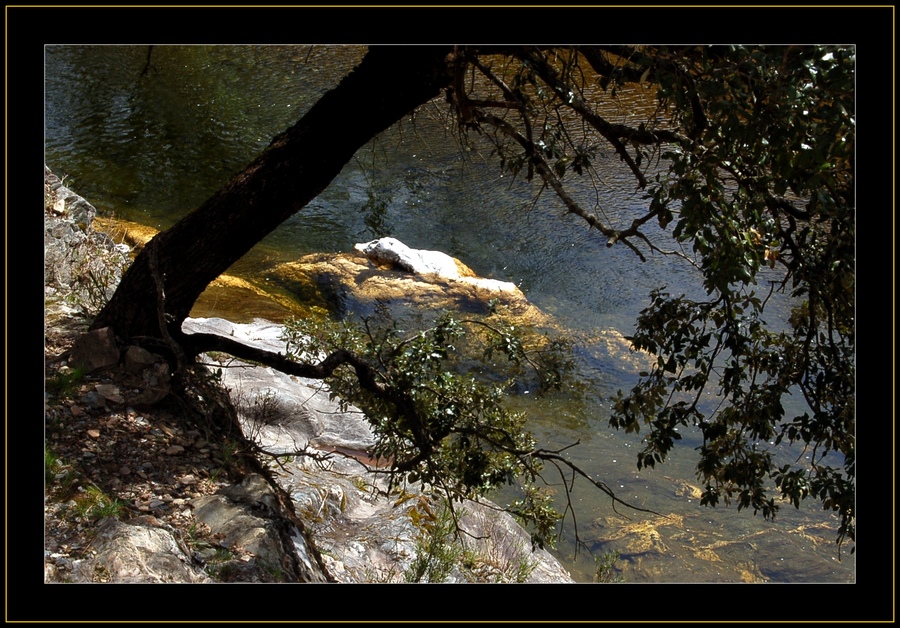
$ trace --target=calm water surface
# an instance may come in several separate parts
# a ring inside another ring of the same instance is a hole
[[[47,165],[103,212],[163,229],[200,204],[267,146],[273,136],[293,123],[361,58],[362,48],[290,46],[163,46],[150,49],[146,46],[55,46],[46,48],[45,141]],[[363,148],[327,190],[260,244],[232,270],[252,281],[262,281],[268,266],[311,252],[348,250],[356,243],[389,233],[416,248],[440,249],[461,259],[481,275],[516,282],[533,301],[580,337],[590,338],[611,329],[628,334],[651,289],[667,284],[672,291],[694,293],[700,289],[691,267],[659,254],[642,264],[623,246],[607,249],[602,238],[562,210],[547,193],[534,201],[535,187],[500,174],[497,164],[475,152],[464,152],[448,129],[441,105],[435,103]],[[609,429],[607,396],[635,382],[636,372],[591,343],[578,350],[588,394],[538,398],[523,389],[510,403],[527,411],[535,434],[548,446],[580,445],[568,451],[577,463],[636,505],[669,515],[667,519],[615,509],[598,491],[582,486],[572,496],[582,549],[578,552],[570,521],[555,553],[578,580],[590,581],[595,567],[589,552],[621,551],[620,570],[628,582],[706,582],[756,580],[783,582],[846,582],[855,580],[855,558],[845,554],[839,562],[833,541],[837,522],[814,507],[784,508],[773,524],[733,508],[704,508],[693,494],[696,436],[688,433],[670,461],[654,470],[637,471],[635,462],[641,439]],[[577,191],[585,204],[614,217],[642,207],[643,201],[618,159],[602,160],[603,180],[598,192],[586,186]],[[653,116],[653,101],[637,88],[603,113],[614,122]],[[800,452],[783,452],[784,461],[796,459]]]

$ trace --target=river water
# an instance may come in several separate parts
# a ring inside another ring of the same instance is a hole
[[[163,229],[200,204],[267,146],[273,136],[293,123],[355,64],[365,50],[355,47],[263,46],[51,46],[45,50],[45,162],[72,188],[109,215]],[[536,187],[501,174],[496,162],[478,151],[461,150],[439,103],[433,103],[363,148],[327,190],[260,244],[232,270],[251,281],[262,281],[267,267],[311,252],[348,250],[356,243],[389,234],[416,248],[438,249],[457,257],[483,276],[515,282],[535,304],[558,319],[578,339],[630,333],[637,313],[649,303],[648,292],[660,286],[691,294],[701,289],[693,269],[676,258],[657,255],[642,263],[622,245],[607,249],[603,238],[564,212],[548,191],[535,200]],[[666,518],[618,510],[596,490],[577,486],[572,498],[581,544],[576,544],[570,519],[554,552],[579,581],[590,581],[596,568],[590,552],[620,551],[619,572],[629,582],[721,582],[725,581],[854,582],[856,557],[843,552],[839,561],[835,542],[836,520],[811,504],[798,510],[785,505],[774,522],[726,507],[702,508],[693,492],[696,436],[688,432],[665,465],[638,472],[635,462],[641,439],[608,428],[608,396],[635,383],[636,370],[588,340],[579,349],[580,372],[588,393],[541,397],[523,390],[509,402],[528,412],[531,428],[546,447],[581,443],[568,451],[577,463],[639,507],[666,514]],[[575,188],[582,201],[615,219],[643,207],[629,174],[617,159],[604,160],[599,187]],[[637,86],[620,94],[619,104],[603,112],[613,123],[653,116],[653,98]],[[785,462],[803,453],[783,451]]]

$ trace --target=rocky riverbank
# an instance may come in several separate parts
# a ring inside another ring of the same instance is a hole
[[[457,539],[448,531],[448,516],[438,501],[415,485],[391,490],[364,458],[373,436],[360,412],[337,407],[319,382],[298,380],[265,368],[209,355],[186,393],[172,388],[166,363],[138,347],[121,347],[104,331],[86,334],[91,315],[114,288],[134,246],[95,229],[95,209],[45,170],[45,347],[46,369],[45,416],[45,581],[59,582],[573,582],[563,567],[548,552],[531,550],[527,532],[488,504],[465,503],[456,514],[469,534]],[[263,319],[241,325],[220,318],[189,319],[184,330],[221,333],[264,348],[279,350],[280,327]],[[212,406],[225,389],[238,415],[231,434],[224,414]]]

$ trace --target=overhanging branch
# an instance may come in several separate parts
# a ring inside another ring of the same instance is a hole
[[[569,468],[572,472],[582,477],[604,493],[608,495],[615,504],[619,504],[633,510],[665,517],[666,516],[651,509],[642,508],[629,503],[616,496],[615,492],[611,489],[604,482],[591,478],[588,474],[558,452],[540,449],[534,451],[531,455],[536,458],[546,461],[557,463]]]
[[[347,350],[340,349],[333,352],[317,364],[295,362],[283,354],[259,349],[219,335],[203,333],[181,334],[181,341],[186,353],[192,356],[205,352],[216,351],[227,353],[235,357],[269,366],[286,374],[315,379],[325,379],[332,375],[340,366],[347,365],[353,367],[361,386],[366,390],[383,394],[387,391],[387,387],[377,380],[377,371],[360,357]]]
[[[531,50],[520,56],[541,78],[554,92],[561,102],[573,110],[611,144],[616,152],[629,167],[637,180],[640,188],[646,187],[647,181],[641,169],[628,152],[622,140],[627,140],[634,144],[655,145],[666,143],[687,143],[688,139],[670,131],[662,130],[649,131],[641,127],[635,128],[619,124],[611,124],[591,109],[581,96],[576,93],[569,84],[562,80],[556,70],[548,64],[544,58]]]
[[[609,238],[606,246],[610,246],[620,241],[633,250],[642,261],[647,261],[640,250],[627,240],[628,236],[639,234],[636,222],[632,227],[625,231],[616,230],[606,225],[595,215],[589,212],[579,205],[568,193],[545,159],[539,154],[532,143],[518,132],[511,124],[492,115],[480,113],[479,122],[491,125],[520,144],[529,157],[529,161],[537,170],[545,184],[551,187],[570,212],[580,217]]]

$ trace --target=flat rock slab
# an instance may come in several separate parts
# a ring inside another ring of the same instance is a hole
[[[265,449],[278,453],[301,450],[308,446],[323,451],[338,449],[365,452],[375,445],[375,437],[363,413],[352,406],[343,409],[338,401],[330,399],[328,387],[319,380],[291,376],[271,368],[231,360],[221,366],[223,384],[231,390],[231,394],[248,434],[253,434]],[[285,351],[285,344],[281,337],[283,326],[261,319],[249,324],[238,324],[222,319],[191,319],[184,321],[183,330],[188,333],[211,333],[232,338],[254,347],[276,353]]]
[[[210,366],[221,368],[223,381],[239,411],[247,433],[266,450],[282,453],[304,450],[333,454],[327,462],[321,464],[301,455],[286,463],[278,480],[290,494],[298,513],[308,524],[331,575],[341,582],[401,582],[416,554],[422,531],[422,517],[430,517],[438,505],[417,485],[409,485],[400,493],[385,494],[385,478],[368,470],[360,461],[375,444],[374,435],[362,412],[351,406],[343,410],[320,381],[285,375],[270,368],[231,361]],[[529,567],[525,582],[573,582],[570,575],[553,556],[542,550],[532,551],[529,535],[507,514],[496,511],[496,507],[468,501],[460,507],[464,527],[474,536],[467,544],[478,565],[477,571],[462,570],[459,564],[447,578],[447,582],[508,581],[521,565]],[[283,351],[282,326],[261,319],[249,324],[236,324],[223,319],[187,319],[182,328],[187,333],[213,333],[229,337],[268,351]],[[233,506],[225,500],[228,495],[217,495],[198,504],[198,515],[213,526],[220,518],[233,519]],[[250,542],[258,538],[259,526],[246,521],[235,530],[251,532]]]

